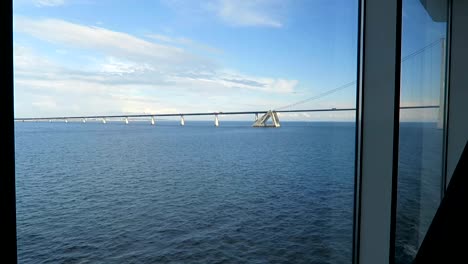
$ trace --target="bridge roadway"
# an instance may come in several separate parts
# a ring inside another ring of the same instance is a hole
[[[211,112],[189,113],[160,114],[139,114],[117,115],[101,115],[79,116],[67,116],[45,117],[19,118],[13,119],[16,121],[30,121],[53,120],[83,119],[101,119],[122,118],[161,117],[171,117],[178,116],[176,117],[191,116],[208,116],[229,115],[264,114],[269,111],[235,111],[233,112]],[[310,109],[288,110],[272,110],[278,113],[288,113],[311,112],[322,112],[355,111],[357,108],[325,108],[321,109]],[[405,106],[399,108],[401,109],[415,109],[436,108],[440,107],[437,105],[427,105],[423,106]]]

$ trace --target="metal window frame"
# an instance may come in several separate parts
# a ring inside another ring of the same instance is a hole
[[[449,108],[450,80],[450,62],[451,42],[452,12],[452,0],[447,0],[446,11],[446,17],[447,21],[446,30],[445,55],[445,74],[444,79],[445,87],[443,95],[443,106],[445,107],[439,109],[439,111],[443,111],[443,132],[442,153],[443,157],[442,162],[441,192],[440,197],[441,202],[445,194],[448,185],[447,176],[447,157],[448,135]]]
[[[466,33],[466,26],[468,23],[468,1],[464,0],[452,0],[449,9],[448,47],[447,74],[447,83],[449,87],[446,97],[446,131],[445,144],[446,148],[445,173],[445,188],[447,188],[462,152],[465,144],[468,140],[468,124],[467,120],[468,110],[468,76],[465,69],[468,67],[468,36]]]
[[[356,130],[355,196],[355,202],[353,254],[353,264],[394,263],[394,251],[398,161],[400,88],[401,48],[401,32],[402,0],[391,1],[381,0],[362,0],[360,4],[360,15],[358,65],[358,76]]]
[[[360,20],[358,90],[357,103],[355,205],[353,263],[395,263],[395,236],[398,166],[399,120],[399,101],[401,60],[401,27],[402,1],[361,0]],[[443,196],[468,138],[468,123],[465,118],[468,113],[468,77],[464,70],[468,64],[468,36],[465,32],[468,21],[468,2],[461,0],[449,0],[447,10],[447,30],[445,92],[444,97],[444,133],[441,195]],[[376,55],[379,49],[384,50],[387,54]],[[379,136],[386,139],[387,143],[375,138]],[[394,71],[389,67],[394,64]],[[365,100],[372,97],[372,101]]]
[[[1,6],[0,10],[2,14],[0,17],[3,36],[2,61],[1,59],[2,69],[2,86],[0,90],[0,98],[4,101],[0,105],[2,116],[2,151],[1,149],[2,172],[0,175],[0,239],[3,240],[0,249],[0,253],[2,260],[6,263],[17,263],[16,225],[15,176],[14,133],[14,105],[13,96],[14,92],[13,85],[13,62],[12,9],[12,1],[1,1]]]

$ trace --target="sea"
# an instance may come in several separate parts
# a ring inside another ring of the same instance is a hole
[[[122,122],[97,123],[61,122],[16,122],[15,128],[18,263],[352,263],[355,139],[355,122],[282,122],[282,128],[251,128],[251,122],[224,121],[216,128],[211,121],[192,121],[181,127],[176,121],[162,121],[153,126],[146,122],[131,122],[127,125]],[[403,195],[409,196],[400,199],[399,208],[403,208],[397,227],[401,234],[397,235],[402,262],[416,251],[420,238],[413,233],[420,225],[419,216],[424,202],[412,195],[436,197],[435,191],[423,192],[421,182],[429,177],[412,177],[421,167],[418,158],[427,145],[441,133],[433,124],[409,123],[404,137],[406,155],[417,160],[405,163]]]

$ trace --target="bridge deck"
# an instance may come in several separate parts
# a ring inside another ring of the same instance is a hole
[[[27,121],[52,120],[75,119],[91,119],[114,118],[138,118],[147,117],[149,118],[154,117],[195,116],[203,116],[226,115],[234,115],[257,114],[264,114],[268,112],[264,110],[262,111],[248,111],[226,112],[210,112],[188,113],[157,114],[148,114],[106,115],[75,116],[66,116],[44,117],[33,117],[29,118],[27,117],[15,118],[14,121]],[[325,108],[321,109],[309,109],[287,110],[278,110],[274,112],[281,113],[287,113],[310,112],[323,112],[346,111],[355,111],[357,108]],[[436,108],[440,107],[437,105],[428,105],[424,106],[412,106],[400,107],[400,109],[413,109]]]

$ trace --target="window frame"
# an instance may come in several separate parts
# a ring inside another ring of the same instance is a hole
[[[359,48],[356,129],[355,198],[354,240],[353,251],[353,263],[367,264],[378,263],[393,263],[394,251],[398,162],[399,110],[400,99],[401,37],[402,0],[391,1],[369,0],[361,0],[360,5]]]
[[[1,248],[0,255],[10,263],[17,263],[16,224],[16,209],[15,186],[15,166],[14,143],[14,102],[13,98],[14,94],[13,77],[13,33],[12,1],[1,1],[1,24],[3,36],[2,57],[1,63],[2,65],[2,89],[0,89],[0,96],[3,101],[0,105],[3,119],[2,130],[2,151],[1,149],[2,171],[0,178],[0,236],[3,241]]]

